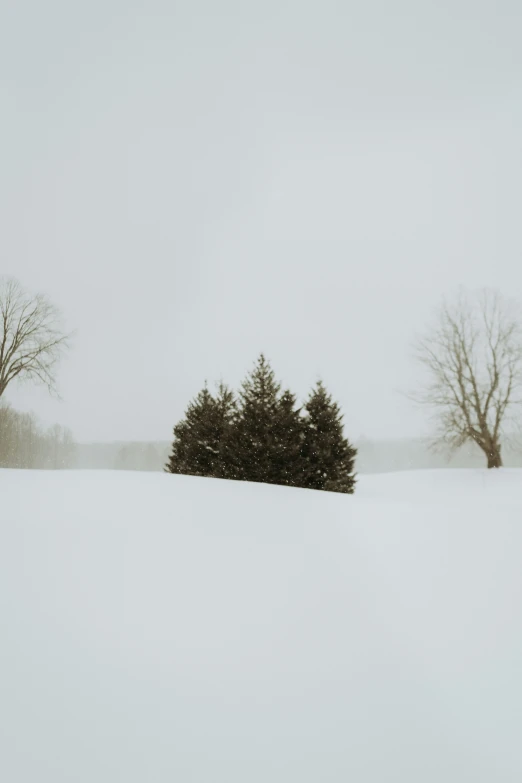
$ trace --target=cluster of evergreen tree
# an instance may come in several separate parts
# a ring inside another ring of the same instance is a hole
[[[184,419],[175,426],[172,452],[165,468],[170,473],[233,479],[347,493],[353,493],[355,486],[354,464],[356,452],[344,436],[341,411],[321,382],[316,385],[302,409],[296,407],[296,397],[288,390],[282,391],[267,360],[262,354],[244,382],[237,396],[225,385],[221,383],[214,397],[205,386],[187,408]]]

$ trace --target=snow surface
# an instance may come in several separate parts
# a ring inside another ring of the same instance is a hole
[[[384,783],[498,783],[522,781],[522,470],[420,472],[361,477],[355,497],[188,477],[118,472],[0,472],[0,780],[9,783]]]

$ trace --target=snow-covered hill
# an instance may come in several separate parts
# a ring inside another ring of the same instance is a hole
[[[478,471],[421,472],[361,477],[355,497],[188,477],[118,472],[0,472],[0,780],[12,783],[392,783],[521,783],[522,764],[522,470]]]

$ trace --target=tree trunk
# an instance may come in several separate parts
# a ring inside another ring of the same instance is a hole
[[[500,446],[494,444],[489,447],[485,451],[487,458],[487,465],[488,469],[497,468],[502,467],[502,463],[501,452]]]

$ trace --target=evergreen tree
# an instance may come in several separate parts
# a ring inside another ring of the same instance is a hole
[[[228,477],[248,481],[278,484],[294,484],[298,481],[301,446],[302,427],[299,412],[295,407],[295,396],[286,390],[282,395],[280,384],[276,382],[273,371],[262,353],[253,370],[243,383],[239,396],[239,408],[225,446],[225,461]]]
[[[174,427],[174,440],[171,454],[165,469],[169,473],[216,477],[224,476],[222,457],[223,444],[232,421],[235,403],[233,395],[224,384],[220,384],[217,398],[213,397],[205,386],[187,408],[184,419]]]
[[[341,411],[321,382],[314,388],[306,404],[304,418],[296,405],[296,397],[288,390],[282,391],[268,362],[262,354],[242,385],[237,404],[231,390],[222,383],[215,398],[210,394],[206,386],[188,406],[184,419],[175,426],[172,452],[165,468],[168,472],[233,479],[347,493],[353,493],[355,485],[354,463],[356,451],[344,437]]]
[[[234,427],[237,410],[236,400],[233,391],[229,389],[227,385],[221,382],[218,387],[218,393],[215,399],[214,438],[214,443],[218,453],[218,459],[216,459],[214,469],[214,476],[220,478],[230,478],[226,456],[226,446],[231,437]]]
[[[302,486],[303,470],[302,450],[304,434],[300,408],[296,410],[296,397],[287,389],[281,395],[272,427],[273,440],[274,444],[273,465],[275,478],[274,483],[295,486]]]
[[[341,412],[338,405],[332,399],[320,381],[313,390],[305,406],[304,435],[302,452],[303,462],[303,486],[313,489],[332,491],[353,494],[355,486],[354,462],[357,452],[344,437]]]

